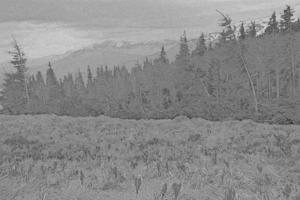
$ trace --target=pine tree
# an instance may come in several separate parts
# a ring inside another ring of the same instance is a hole
[[[46,104],[47,102],[49,112],[52,113],[59,114],[59,106],[60,100],[62,96],[62,92],[60,86],[60,85],[57,79],[54,71],[50,62],[49,61],[48,67],[49,67],[46,74],[46,85],[47,93]]]
[[[206,42],[205,39],[204,33],[202,33],[198,40],[197,45],[195,49],[192,53],[192,57],[195,56],[203,56],[207,50],[207,48],[205,42]]]
[[[85,93],[85,87],[83,79],[82,73],[79,71],[77,76],[75,80],[75,87],[76,91],[79,96],[83,97]]]
[[[99,79],[101,76],[101,72],[99,67],[97,67],[96,72],[96,79]]]
[[[257,33],[256,27],[256,23],[253,21],[252,21],[247,32],[247,34],[248,36],[253,38],[256,37]]]
[[[190,54],[189,51],[188,43],[186,35],[186,34],[185,30],[184,32],[180,39],[180,46],[179,53],[180,54],[176,55],[176,60],[177,64],[179,62],[187,63],[189,59]]]
[[[12,56],[12,60],[10,62],[17,72],[10,73],[6,73],[5,76],[6,76],[3,85],[3,89],[1,92],[1,96],[0,101],[4,111],[11,114],[20,114],[26,112],[27,106],[29,102],[29,96],[28,81],[26,77],[27,68],[26,67],[26,60],[25,55],[21,48],[15,39],[13,40],[14,50],[8,53]]]
[[[45,82],[43,78],[42,74],[39,70],[36,76],[36,85],[37,83],[36,93],[39,99],[39,100],[43,102],[44,105],[46,101],[46,99],[45,101],[46,97],[45,89],[46,87]]]
[[[300,32],[300,18],[298,18],[296,22],[293,23],[293,31],[298,32]]]
[[[217,11],[222,17],[221,22],[219,24],[222,28],[223,29],[221,33],[220,32],[221,38],[221,42],[230,41],[235,39],[235,27],[231,25],[232,21],[230,17],[225,15],[219,11],[217,9]]]
[[[291,31],[292,29],[292,24],[294,19],[293,18],[294,14],[294,10],[288,5],[287,5],[285,10],[284,10],[282,15],[281,16],[280,27],[280,31],[283,32]]]
[[[160,56],[158,60],[158,61],[162,63],[167,64],[169,63],[169,61],[167,57],[167,54],[163,45],[160,53]]]
[[[213,46],[211,40],[208,44],[208,48],[209,52],[211,50],[213,50]]]
[[[46,88],[44,80],[42,75],[40,71],[38,71],[35,77],[33,74],[28,83],[29,93],[30,95],[30,99],[28,107],[28,112],[32,114],[38,114],[47,113],[46,100]]]
[[[242,23],[240,27],[239,34],[239,39],[242,40],[246,38],[246,35],[244,27],[244,23]]]
[[[93,76],[91,71],[90,66],[88,66],[87,71],[87,87],[88,89],[92,87],[93,83]]]
[[[63,82],[62,89],[65,96],[65,97],[69,97],[69,98],[73,96],[74,90],[74,83],[73,76],[70,72],[68,75],[69,76],[65,76]]]
[[[276,17],[276,13],[275,10],[270,18],[270,20],[269,20],[267,28],[265,29],[265,33],[268,34],[277,33],[279,32],[278,23]]]
[[[51,62],[49,62],[48,64],[48,68],[49,67],[47,71],[46,84],[48,86],[57,86],[58,88],[59,84],[59,83],[57,79],[51,64]]]

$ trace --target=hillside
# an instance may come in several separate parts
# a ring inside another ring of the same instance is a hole
[[[174,188],[178,193],[178,200],[205,199],[273,199],[279,199],[300,200],[300,127],[259,124],[251,121],[236,121],[212,122],[199,119],[190,119],[179,117],[172,120],[127,120],[113,119],[105,117],[89,118],[58,117],[53,115],[42,115],[40,116],[0,116],[0,199],[22,199],[26,200],[45,199],[71,199],[98,200],[165,199],[175,199]],[[142,177],[141,186],[137,194],[134,185],[134,177]]]

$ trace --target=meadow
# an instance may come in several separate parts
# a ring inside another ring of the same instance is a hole
[[[214,122],[204,120],[199,118],[191,119],[183,117],[178,117],[172,120],[128,120],[116,119],[102,116],[81,118],[59,117],[54,115],[16,116],[10,116],[0,115],[0,200],[18,199],[31,200],[127,200],[255,200],[300,200],[300,126],[259,124],[250,120]]]

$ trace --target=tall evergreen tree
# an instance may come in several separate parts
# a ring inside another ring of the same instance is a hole
[[[285,10],[284,8],[283,14],[281,16],[280,27],[280,31],[283,32],[291,31],[292,29],[292,24],[294,19],[293,18],[294,14],[294,10],[288,5],[287,5]]]
[[[298,32],[300,32],[300,18],[298,18],[296,22],[293,23],[293,31]]]
[[[207,51],[207,47],[205,43],[206,42],[205,39],[204,33],[202,33],[197,42],[197,45],[195,49],[193,50],[192,55],[193,56],[202,56],[206,53],[204,52]]]
[[[184,30],[184,32],[180,39],[180,46],[179,53],[180,54],[176,55],[176,62],[180,62],[187,63],[189,59],[190,54],[189,51],[188,41],[186,36],[186,32]]]
[[[99,67],[97,67],[96,72],[96,79],[99,79],[101,76],[101,72]]]
[[[46,87],[44,79],[41,72],[39,70],[36,76],[36,82],[37,86],[36,89],[36,93],[39,99],[39,100],[43,102],[44,105],[46,101],[46,94],[45,89]]]
[[[65,76],[63,82],[62,89],[65,97],[72,97],[74,92],[74,83],[73,76],[70,72],[68,75],[69,76]]]
[[[255,21],[252,21],[247,32],[247,34],[248,36],[253,38],[257,36],[256,24]]]
[[[230,41],[235,39],[235,32],[236,28],[231,24],[232,22],[231,18],[230,17],[225,15],[219,11],[217,9],[217,12],[222,16],[221,23],[220,21],[219,26],[221,26],[223,30],[222,31],[220,34],[221,36],[221,42]]]
[[[270,34],[274,33],[278,33],[279,32],[278,23],[276,17],[276,13],[275,10],[269,20],[267,28],[265,29],[265,33]]]
[[[213,46],[211,40],[208,44],[208,50],[213,50]]]
[[[246,38],[245,27],[244,29],[244,24],[243,21],[240,27],[239,34],[239,39],[242,40]]]
[[[48,66],[49,67],[47,71],[46,81],[46,85],[50,87],[53,86],[54,86],[58,87],[59,85],[59,83],[56,76],[51,64],[51,61],[50,63],[49,61]]]
[[[3,89],[1,92],[1,96],[0,100],[1,104],[6,112],[13,114],[18,114],[26,112],[27,106],[29,102],[29,96],[28,81],[26,77],[27,68],[26,65],[26,60],[25,55],[21,48],[15,39],[13,39],[14,50],[8,53],[12,56],[12,60],[10,62],[17,72],[6,73],[3,85]]]
[[[88,66],[87,71],[87,88],[91,88],[93,84],[93,76],[91,71],[90,66]]]
[[[83,79],[82,73],[79,71],[77,76],[75,80],[75,87],[77,94],[78,94],[82,97],[85,93],[85,87]]]
[[[164,46],[162,46],[160,54],[160,57],[156,60],[154,61],[159,62],[166,64],[170,63],[169,62],[168,57],[167,59],[167,54],[165,50]]]
[[[60,100],[62,96],[62,91],[60,87],[59,81],[57,79],[54,71],[50,62],[49,61],[48,67],[49,67],[46,74],[46,85],[47,95],[46,102],[48,106],[49,111],[52,113],[59,114],[59,106]]]

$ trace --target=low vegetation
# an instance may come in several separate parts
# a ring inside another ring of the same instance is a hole
[[[208,199],[231,200],[245,199],[300,200],[300,127],[292,125],[288,126],[261,124],[248,120],[238,121],[211,122],[199,118],[189,119],[185,117],[178,117],[172,120],[130,120],[114,119],[102,116],[81,118],[59,117],[54,115],[18,116],[2,116],[0,118],[0,199],[46,200],[55,199],[113,200],[117,199],[130,200],[135,199],[148,200],[192,200]]]

